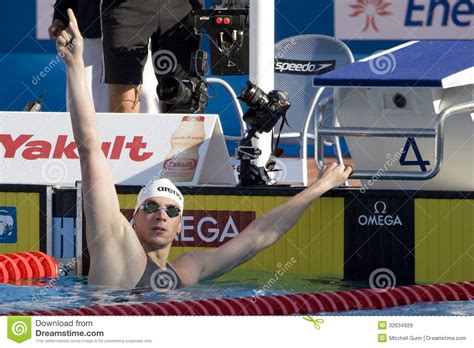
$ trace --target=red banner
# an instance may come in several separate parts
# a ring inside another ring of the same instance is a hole
[[[219,211],[197,210],[185,210],[183,214],[182,223],[182,227],[180,232],[173,243],[173,246],[202,247],[218,247],[233,238],[237,236],[255,219],[256,215],[254,211]],[[122,210],[123,214],[130,220],[134,214],[132,209]]]

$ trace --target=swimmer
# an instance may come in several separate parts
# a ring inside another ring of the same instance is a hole
[[[341,164],[332,164],[325,166],[314,183],[279,206],[267,212],[249,225],[236,237],[217,248],[211,250],[187,252],[168,262],[172,242],[181,229],[184,198],[176,186],[168,179],[153,180],[140,191],[131,223],[122,215],[110,168],[101,149],[94,107],[85,79],[83,57],[83,42],[73,11],[68,9],[69,26],[58,35],[57,49],[66,66],[72,127],[80,159],[87,243],[91,259],[88,283],[126,289],[146,287],[168,290],[186,286],[223,275],[252,258],[278,240],[294,226],[313,202],[327,191],[339,186],[347,180],[352,169]]]

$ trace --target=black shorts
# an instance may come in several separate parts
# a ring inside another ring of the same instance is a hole
[[[182,77],[189,68],[191,53],[199,48],[200,44],[199,37],[194,34],[190,17],[191,6],[189,0],[102,0],[101,11],[102,25],[104,66],[102,79],[104,83],[113,84],[137,85],[142,83],[142,74],[148,53],[148,45],[151,41],[152,60],[156,76],[171,75]]]

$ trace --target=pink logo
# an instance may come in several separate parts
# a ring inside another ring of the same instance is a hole
[[[354,10],[350,17],[357,17],[361,15],[365,15],[366,19],[364,28],[363,29],[364,32],[368,30],[371,26],[375,31],[380,32],[375,21],[376,16],[388,16],[393,14],[386,9],[392,4],[389,2],[385,2],[385,0],[356,0],[355,4],[348,5]]]
[[[197,164],[197,160],[193,159],[178,159],[180,160],[173,159],[169,159],[165,161],[164,166],[165,169],[183,169],[191,170],[196,168]]]

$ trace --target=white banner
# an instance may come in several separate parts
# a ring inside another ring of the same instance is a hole
[[[192,316],[184,317],[175,316],[155,317],[60,317],[0,317],[0,347],[18,347],[18,342],[23,347],[41,346],[46,347],[95,347],[132,345],[136,347],[218,347],[234,348],[251,347],[316,347],[324,343],[328,347],[372,347],[379,346],[448,347],[472,347],[474,336],[472,330],[474,323],[474,317],[454,317],[389,316],[382,317],[320,316],[264,317],[260,316],[246,317],[227,317],[223,316],[207,317]]]
[[[334,10],[335,36],[340,39],[351,40],[402,40],[425,39],[448,39],[463,40],[474,39],[474,0],[382,0],[378,1],[358,0],[334,0]]]
[[[217,115],[141,114],[128,115],[124,114],[98,114],[97,117],[102,149],[107,158],[116,184],[129,185],[144,185],[154,178],[167,177],[171,179],[178,185],[194,186],[200,184],[223,185],[232,185],[236,183],[223,136],[221,126]],[[81,178],[80,167],[77,150],[73,138],[69,113],[54,113],[0,112],[0,182],[9,184],[72,185]]]

